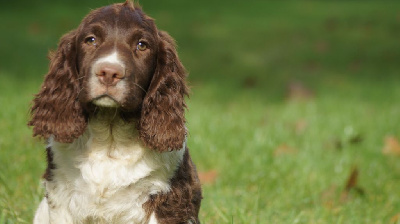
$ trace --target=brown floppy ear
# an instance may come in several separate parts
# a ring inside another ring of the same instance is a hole
[[[178,150],[182,148],[186,137],[185,116],[184,116],[186,105],[184,100],[185,94],[187,97],[189,91],[185,81],[186,76],[186,72],[177,55],[174,40],[165,32],[160,31],[159,34],[160,39],[159,48],[157,56],[157,66],[149,88],[143,102],[139,127],[140,137],[147,147],[160,151]]]
[[[83,110],[77,98],[81,88],[79,83],[76,62],[76,56],[77,52],[75,40],[75,35],[76,31],[73,31],[63,36],[60,41],[57,51],[51,57],[50,62],[49,71],[45,78],[40,91],[35,96],[31,110],[31,119],[27,125],[33,126],[33,135],[48,138],[53,135],[56,141],[64,143],[70,143],[84,132],[86,126],[87,120],[83,113]]]

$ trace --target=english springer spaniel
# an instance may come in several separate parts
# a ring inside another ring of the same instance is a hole
[[[139,223],[164,224],[199,223],[198,214],[202,197],[200,182],[186,146],[187,133],[184,114],[186,106],[184,98],[188,93],[185,70],[177,55],[174,40],[165,32],[158,30],[153,20],[144,13],[141,8],[128,1],[122,4],[114,4],[91,11],[83,20],[77,29],[71,31],[61,38],[57,51],[52,54],[49,69],[39,92],[33,100],[29,125],[33,127],[34,136],[40,136],[48,139],[47,156],[48,167],[43,177],[46,194],[35,214],[34,224],[84,224],[93,223],[130,224]]]

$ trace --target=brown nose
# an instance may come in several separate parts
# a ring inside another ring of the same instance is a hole
[[[120,65],[115,63],[110,63],[105,62],[97,64],[94,70],[95,73],[101,83],[107,86],[112,86],[116,85],[119,81],[125,77],[125,72],[124,68]]]

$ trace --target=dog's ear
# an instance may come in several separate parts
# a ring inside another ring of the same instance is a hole
[[[188,95],[189,90],[186,83],[186,72],[178,57],[175,47],[175,41],[165,32],[159,32],[160,41],[159,42],[159,48],[157,56],[157,66],[149,88],[143,102],[139,127],[140,137],[147,147],[160,151],[178,150],[182,148],[186,138],[185,115],[186,104],[183,98]]]
[[[31,110],[31,119],[27,125],[33,126],[33,135],[48,138],[53,135],[56,141],[64,143],[69,143],[81,135],[86,127],[87,123],[87,119],[83,112],[82,106],[78,100],[78,95],[81,89],[79,82],[76,62],[76,56],[77,52],[76,45],[76,31],[73,31],[63,36],[60,41],[57,51],[51,55],[50,62],[49,71],[45,78],[40,90],[35,96]]]

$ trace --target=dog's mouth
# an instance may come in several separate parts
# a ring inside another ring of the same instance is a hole
[[[120,105],[116,99],[115,99],[111,96],[107,94],[104,94],[97,97],[92,100],[92,103],[97,106],[104,107],[115,108],[120,106]]]

